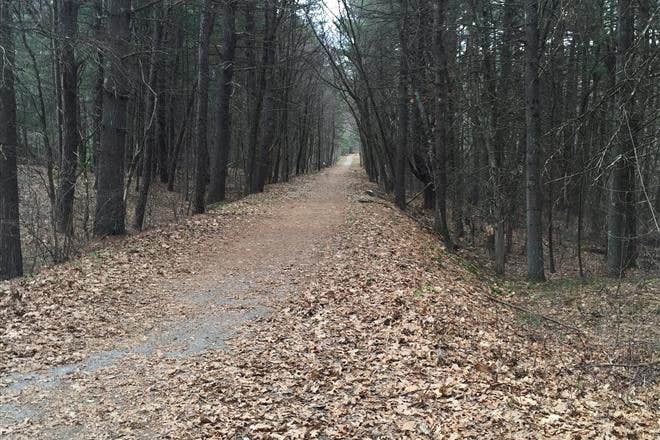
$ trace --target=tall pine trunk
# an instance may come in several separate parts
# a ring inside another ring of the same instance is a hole
[[[251,192],[263,192],[270,162],[269,160],[275,137],[274,84],[275,44],[276,22],[276,11],[277,5],[275,0],[267,0],[264,5],[264,36],[258,98],[261,102],[261,116],[259,124],[263,123],[263,133],[257,148],[255,167],[253,170]]]
[[[19,219],[19,204],[17,174],[17,146],[18,142],[16,116],[16,101],[14,85],[14,62],[15,56],[12,32],[11,8],[13,1],[0,1],[0,45],[3,49],[3,56],[0,56],[0,200],[0,279],[3,280],[23,275]]]
[[[138,199],[135,208],[133,227],[137,230],[141,230],[143,227],[149,191],[152,179],[154,149],[155,139],[154,133],[157,121],[155,121],[159,106],[163,106],[161,90],[157,86],[158,82],[158,53],[162,36],[162,2],[155,5],[154,16],[153,45],[150,57],[148,77],[148,85],[145,102],[144,125],[142,143],[142,160],[141,175],[138,186]]]
[[[236,4],[234,0],[225,0],[222,5],[222,37],[221,60],[221,82],[219,86],[217,109],[218,130],[215,145],[215,154],[213,158],[213,163],[208,198],[209,204],[224,200],[226,196],[227,163],[231,147],[231,99],[233,91],[234,56],[235,56],[236,40],[235,16]]]
[[[447,247],[451,247],[451,240],[449,232],[446,212],[447,158],[448,129],[446,125],[446,111],[448,107],[449,91],[449,81],[447,69],[447,55],[445,45],[446,0],[436,0],[434,7],[434,32],[433,51],[435,67],[436,91],[435,125],[434,138],[434,171],[435,203],[434,230],[441,235]]]
[[[628,246],[626,242],[630,239],[629,234],[634,228],[630,227],[631,198],[629,194],[631,185],[634,181],[633,166],[633,142],[634,124],[632,124],[633,98],[631,94],[633,85],[626,70],[626,66],[633,40],[633,25],[634,21],[633,2],[629,0],[618,0],[618,30],[616,58],[616,79],[620,86],[618,95],[619,127],[613,158],[614,165],[610,179],[609,198],[607,218],[607,272],[609,276],[618,277],[622,276],[625,269],[629,264]]]
[[[56,223],[59,233],[73,234],[73,209],[76,181],[76,173],[78,158],[78,152],[81,142],[78,117],[78,82],[77,67],[75,55],[75,46],[77,35],[77,28],[78,4],[77,0],[58,0],[59,5],[57,9],[59,14],[58,23],[60,41],[59,45],[60,85],[59,83],[62,106],[62,138],[59,179],[57,191]]]
[[[109,20],[107,38],[108,50],[105,55],[106,64],[105,69],[104,96],[102,138],[99,152],[97,172],[97,198],[94,223],[94,231],[97,236],[123,234],[125,230],[125,207],[123,198],[124,188],[124,155],[127,127],[127,107],[130,91],[125,76],[125,64],[122,57],[129,53],[131,0],[108,0]]]
[[[541,150],[540,144],[539,73],[539,49],[538,0],[526,0],[525,9],[526,13],[525,82],[526,138],[526,202],[527,224],[527,278],[531,281],[545,281],[542,239],[542,202],[539,165]]]
[[[258,84],[257,46],[256,39],[256,23],[255,19],[256,7],[256,2],[253,0],[246,0],[244,7],[246,40],[245,55],[247,64],[246,81],[248,129],[247,150],[246,186],[249,193],[256,192],[256,185],[258,170],[258,162],[259,158],[258,145],[259,130],[262,100],[261,93],[261,88]]]
[[[209,52],[210,38],[212,30],[214,17],[210,10],[210,0],[205,0],[200,5],[201,11],[199,35],[198,62],[198,83],[197,88],[198,94],[196,118],[197,144],[195,168],[196,172],[195,183],[195,187],[193,199],[193,212],[197,214],[205,212],[205,200],[206,188],[209,180],[208,169],[208,102],[209,76]]]
[[[398,208],[404,210],[406,209],[406,190],[405,183],[406,161],[406,155],[408,139],[408,91],[407,54],[406,46],[408,37],[407,0],[401,0],[400,5],[400,36],[399,65],[398,92],[398,104],[397,108],[398,116],[398,139],[396,143],[395,176],[394,186],[395,202]]]
[[[102,50],[98,49],[95,51],[94,94],[93,108],[92,147],[92,166],[95,170],[97,163],[97,157],[101,142],[103,98],[104,68],[103,70],[104,59]],[[100,41],[103,35],[102,20],[103,9],[102,0],[94,0],[94,12],[96,15],[94,22],[94,36]]]

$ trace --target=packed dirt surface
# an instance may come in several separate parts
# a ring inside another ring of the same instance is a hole
[[[204,222],[217,222],[218,217],[237,215],[230,223],[224,222],[227,229],[196,238],[198,246],[189,257],[193,259],[174,279],[152,277],[148,283],[137,284],[130,290],[137,295],[118,299],[125,303],[115,314],[119,321],[110,321],[91,310],[84,320],[98,320],[110,326],[122,326],[122,321],[146,319],[152,322],[147,326],[124,329],[121,338],[101,341],[89,341],[80,353],[54,352],[46,361],[56,358],[52,366],[34,364],[33,355],[52,347],[37,347],[34,354],[18,346],[22,342],[29,345],[37,338],[49,338],[19,323],[26,314],[22,309],[15,326],[9,325],[3,336],[3,348],[9,362],[0,380],[4,387],[0,404],[0,433],[38,432],[41,438],[88,438],[113,437],[116,426],[112,414],[129,413],[148,403],[151,371],[163,358],[174,359],[191,356],[208,349],[221,348],[238,326],[248,320],[267,314],[270,306],[295,290],[297,283],[305,282],[316,261],[318,251],[344,222],[347,197],[345,177],[354,158],[346,156],[337,166],[312,178],[298,179],[295,186],[287,185],[267,194],[250,197],[228,210],[222,209],[189,221],[194,225]],[[180,236],[169,243],[146,243],[155,233],[150,233],[143,239],[129,238],[135,247],[155,245],[166,250],[179,245]],[[139,432],[148,437],[155,435],[149,425],[138,419],[134,421]],[[70,333],[65,339],[87,336],[65,317]],[[154,305],[143,307],[151,298],[162,311],[156,321],[151,313]],[[72,283],[85,282],[90,275],[81,270]],[[59,364],[56,359],[68,359],[68,353],[79,361]],[[92,375],[94,380],[94,390],[85,387]],[[113,269],[111,260],[100,263],[109,270]],[[53,274],[46,272],[36,277],[49,279]],[[23,301],[30,308],[29,300],[24,293]],[[58,276],[69,276],[54,268]],[[118,248],[126,247],[126,243],[117,243]],[[85,312],[72,310],[77,316]],[[144,285],[148,292],[138,291]],[[33,315],[43,313],[35,308]],[[157,412],[151,411],[149,415],[157,417]],[[54,333],[53,342],[59,337]]]
[[[549,327],[544,338],[530,333],[516,321],[516,310],[489,299],[490,290],[454,256],[445,252],[438,240],[384,200],[364,195],[371,188],[353,155],[320,174],[269,187],[266,191],[174,225],[103,244],[82,258],[5,287],[0,345],[0,438],[191,438],[245,439],[460,438],[654,438],[659,434],[657,385],[612,381],[610,366],[579,328],[569,344],[552,337],[555,327]]]

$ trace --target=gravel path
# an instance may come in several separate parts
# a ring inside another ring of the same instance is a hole
[[[284,196],[273,200],[267,216],[241,219],[236,237],[206,237],[207,248],[199,251],[198,258],[191,266],[199,270],[173,280],[163,280],[163,289],[175,293],[163,307],[174,314],[154,323],[151,330],[104,343],[95,350],[88,350],[83,360],[25,373],[11,372],[0,377],[1,390],[0,409],[0,436],[11,438],[154,438],[159,430],[158,409],[158,377],[163,373],[186,375],[176,367],[181,360],[205,351],[220,348],[244,324],[269,313],[270,305],[296,292],[296,286],[313,276],[316,256],[345,222],[347,195],[344,178],[356,157],[345,157],[338,165],[303,182],[305,188],[291,197]],[[130,433],[122,432],[116,420],[127,418],[134,420]]]

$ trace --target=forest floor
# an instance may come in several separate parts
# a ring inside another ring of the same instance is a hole
[[[24,270],[26,274],[36,273],[43,266],[55,261],[63,261],[84,251],[93,239],[93,218],[96,201],[94,187],[95,175],[88,170],[80,174],[77,181],[73,216],[74,228],[76,233],[72,240],[65,242],[62,235],[53,235],[51,220],[52,216],[47,187],[48,178],[46,168],[34,165],[21,164],[18,169],[21,222],[21,232]],[[168,190],[168,185],[157,179],[153,181],[149,192],[144,221],[144,229],[160,227],[179,222],[191,214],[191,183],[190,174],[181,172],[178,176],[172,191]],[[139,196],[135,178],[126,182],[126,226],[132,233],[135,207]],[[235,167],[229,167],[227,179],[227,196],[231,201],[240,198],[244,179],[242,171]]]
[[[445,252],[437,239],[386,202],[363,194],[371,188],[354,156],[321,173],[267,188],[267,192],[217,207],[207,214],[109,242],[78,259],[0,288],[0,438],[213,438],[226,439],[287,438],[656,438],[660,434],[657,381],[622,380],[585,329],[561,329],[572,337],[556,338],[557,323],[541,319],[546,332],[530,332],[518,319],[519,310],[493,296],[493,288],[458,257]]]

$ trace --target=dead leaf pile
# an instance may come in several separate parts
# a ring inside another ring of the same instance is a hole
[[[83,375],[76,383],[83,397],[101,402],[89,406],[79,398],[68,409],[57,412],[56,426],[74,426],[82,420],[99,420],[98,431],[110,425],[117,428],[117,437],[134,438],[137,432],[150,432],[147,438],[290,439],[314,438],[341,439],[366,438],[444,439],[463,438],[658,438],[658,386],[636,388],[629,384],[614,387],[597,368],[586,371],[580,366],[596,359],[597,353],[578,341],[561,344],[528,333],[509,308],[485,299],[489,288],[442,250],[437,240],[386,203],[359,203],[356,198],[370,185],[356,169],[350,179],[349,209],[340,233],[318,243],[323,248],[319,263],[290,271],[289,285],[299,287],[288,300],[272,307],[270,315],[245,325],[222,350],[206,351],[178,359],[167,358],[157,353],[139,358],[143,381],[123,379],[121,363]],[[52,268],[19,283],[21,313],[4,310],[0,332],[0,367],[10,372],[37,369],[82,358],[88,349],[116,343],[125,334],[137,335],[171,315],[167,299],[172,293],[163,281],[197,277],[202,264],[212,244],[231,239],[238,230],[269,216],[271,202],[291,198],[303,200],[309,188],[304,178],[294,184],[274,186],[267,192],[173,226],[129,237],[68,264]],[[120,407],[113,393],[136,402],[135,408]],[[41,426],[27,424],[14,432],[37,433]]]
[[[185,277],[193,279],[200,270],[214,270],[208,267],[206,256],[212,252],[214,244],[229,240],[251,219],[268,217],[273,202],[289,198],[301,198],[309,189],[310,178],[302,177],[289,184],[270,186],[265,193],[247,197],[239,201],[219,207],[204,215],[188,218],[180,223],[113,240],[107,239],[92,243],[84,256],[63,264],[47,267],[39,273],[11,283],[0,284],[0,373],[37,371],[60,364],[77,362],[84,358],[89,349],[97,350],[105,346],[116,349],[117,339],[132,334],[144,333],[176,312],[168,308],[173,302],[167,300],[174,294],[167,284]],[[21,303],[16,302],[10,291],[17,291]]]
[[[659,435],[657,389],[613,389],[599,378],[598,371],[586,374],[579,366],[590,354],[577,345],[553,346],[532,338],[517,324],[510,310],[486,301],[472,275],[448,259],[436,240],[393,209],[377,205],[352,203],[345,233],[327,248],[316,281],[269,318],[253,324],[224,351],[211,352],[181,367],[190,373],[187,380],[178,382],[166,408],[164,435],[173,438],[491,438],[653,438]]]

